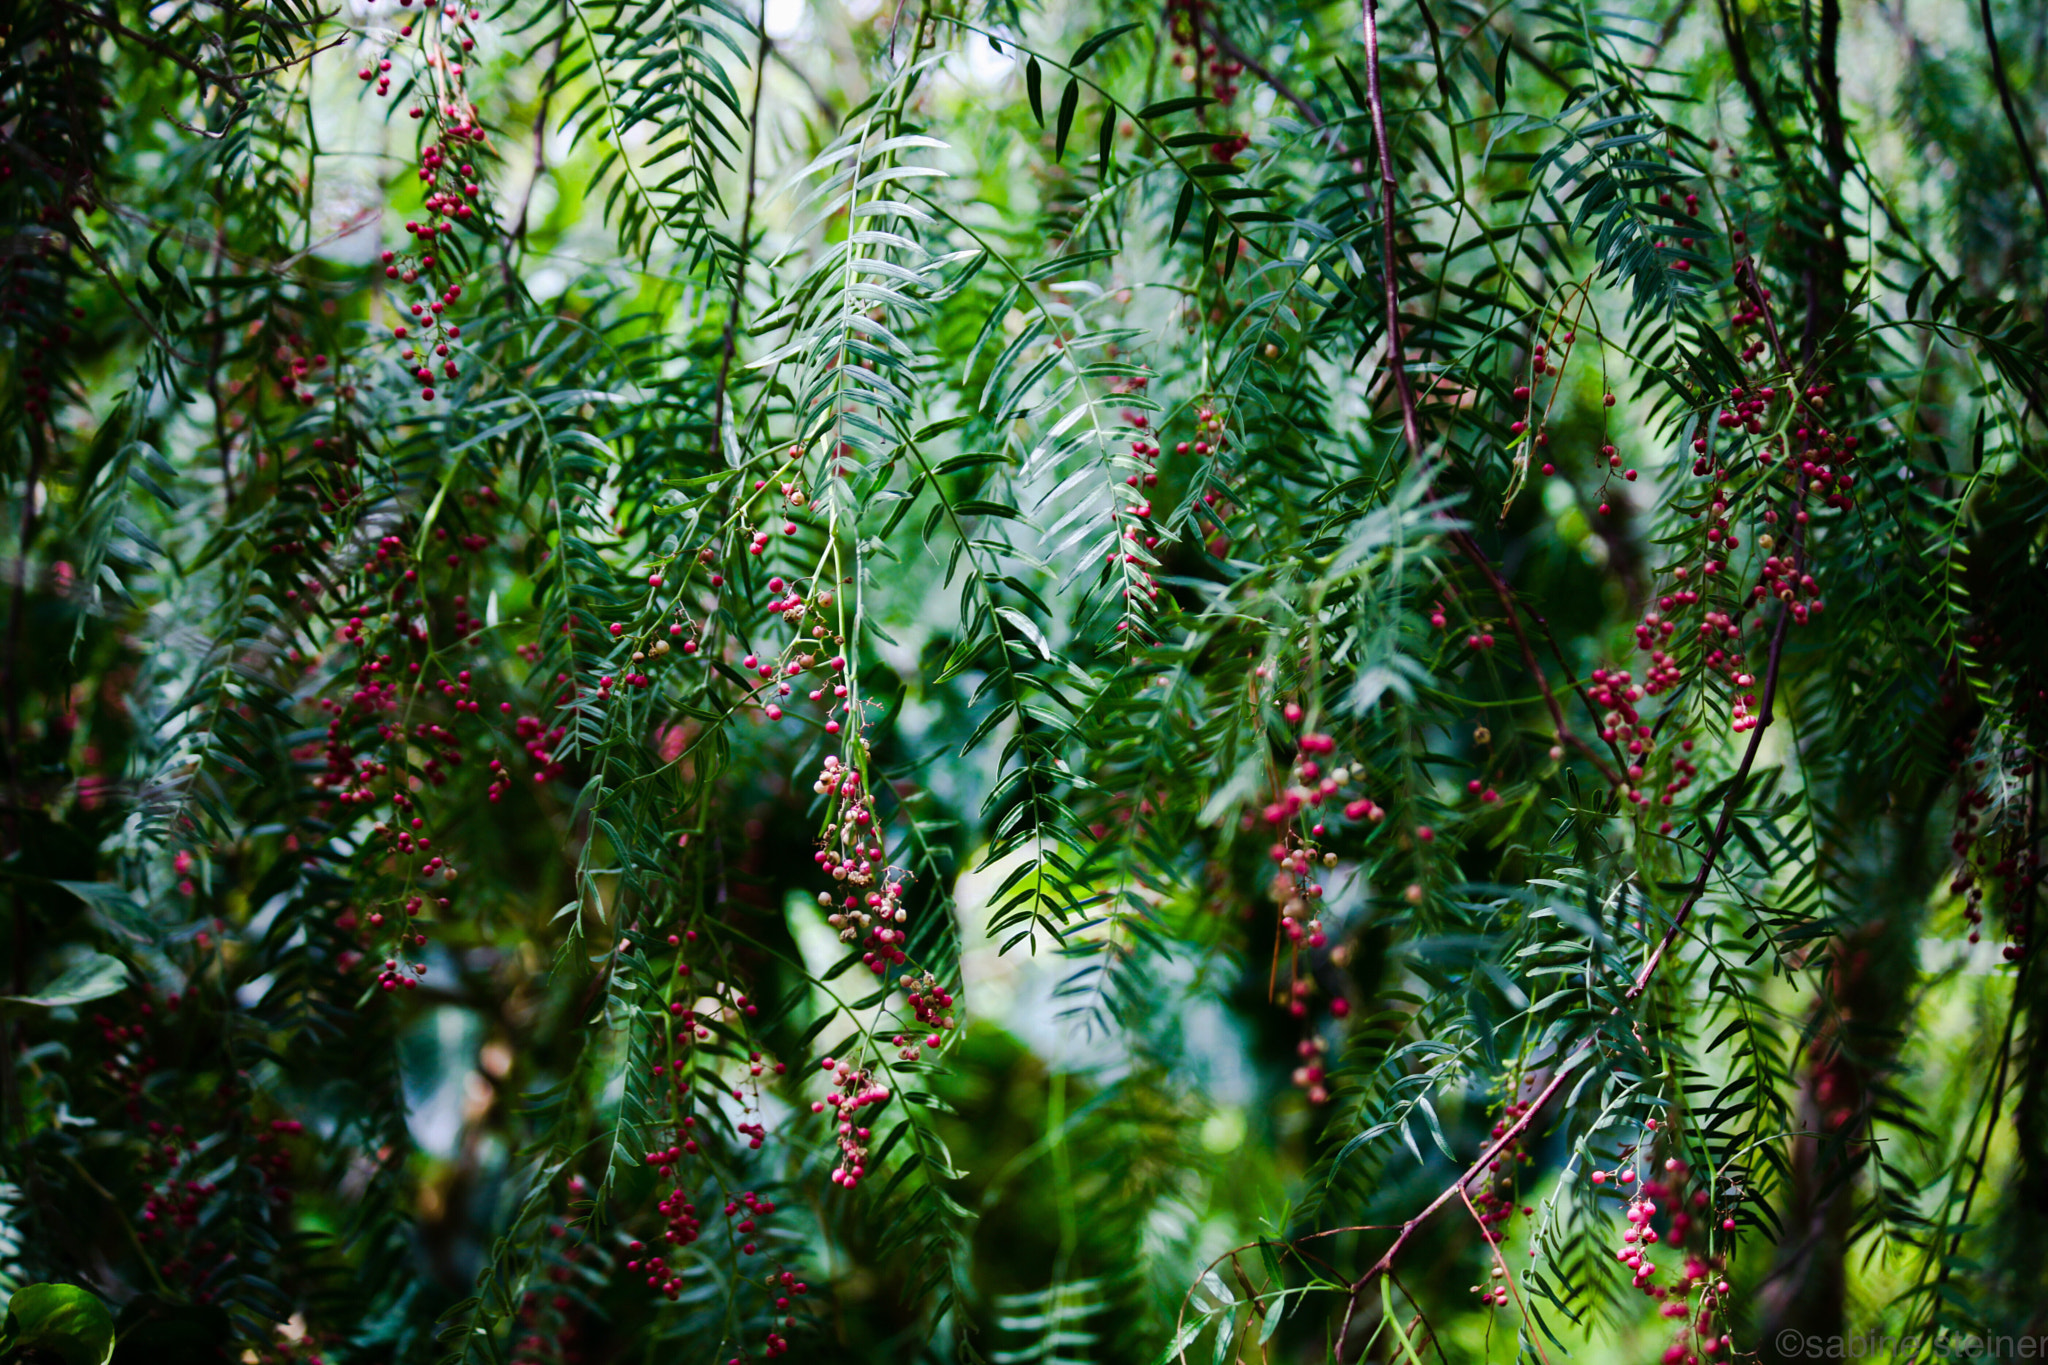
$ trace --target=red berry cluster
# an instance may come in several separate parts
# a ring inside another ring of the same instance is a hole
[[[1676,239],[1677,251],[1688,253],[1694,253],[1700,250],[1700,243],[1692,236],[1681,236]],[[1688,191],[1683,196],[1686,214],[1696,219],[1699,205],[1699,195]],[[1689,257],[1680,255],[1671,261],[1670,269],[1682,273],[1690,272],[1693,262]],[[1666,208],[1673,207],[1674,197],[1670,192],[1663,192],[1658,197],[1659,205]],[[1653,241],[1653,248],[1661,250],[1670,250],[1670,245],[1661,239]]]
[[[301,349],[304,339],[294,332],[286,335],[274,349],[273,358],[278,368],[276,383],[281,395],[288,401],[308,407],[316,402],[319,395],[315,385],[316,379],[326,376],[331,360],[325,353],[305,354]]]
[[[2039,880],[2040,852],[2030,846],[2035,817],[2031,779],[2035,760],[2018,751],[1977,758],[1960,757],[1955,761],[1956,803],[1950,846],[1957,861],[1949,886],[1950,894],[1963,896],[1969,943],[1981,941],[1987,891],[1995,907],[2003,907],[2005,917],[2003,959],[2014,963],[2024,957],[2028,943],[2030,893]],[[1970,736],[1962,736],[1957,745],[1967,756]]]
[[[149,1035],[158,1023],[155,1006],[146,997],[137,1002],[137,1020],[124,1024],[117,1023],[101,1012],[93,1015],[93,1022],[101,1029],[101,1039],[109,1048],[109,1056],[100,1065],[106,1080],[125,1096],[130,1118],[139,1118],[145,1085],[160,1066],[159,1056],[149,1042]],[[174,1014],[179,1008],[181,997],[174,993],[166,998],[166,1008]]]
[[[487,138],[476,109],[463,92],[463,65],[450,41],[465,53],[475,46],[469,24],[480,18],[480,11],[444,5],[428,17],[420,41],[433,98],[408,110],[410,118],[421,119],[431,110],[439,137],[422,145],[417,174],[424,188],[425,221],[408,221],[404,229],[417,243],[411,250],[382,252],[385,277],[408,287],[448,269],[446,248],[436,248],[436,240],[454,233],[457,223],[474,220],[482,188],[475,161],[488,151]],[[461,285],[450,282],[426,299],[407,305],[414,322],[394,327],[393,339],[404,344],[398,356],[420,388],[421,401],[433,401],[436,383],[456,378],[461,371],[451,351],[462,330],[444,316],[445,309],[461,297]],[[358,73],[366,81],[376,79],[378,95],[388,94],[391,61],[384,59]],[[410,22],[400,29],[401,36],[413,35]]]
[[[821,848],[812,856],[823,872],[848,889],[836,907],[833,893],[819,892],[819,906],[830,910],[826,921],[838,932],[842,942],[862,944],[864,964],[878,977],[907,960],[903,947],[908,934],[900,927],[909,916],[901,901],[907,886],[906,874],[888,866],[874,796],[865,787],[857,770],[834,755],[826,755],[812,786],[813,792],[826,797],[826,823],[820,835]]]
[[[1563,314],[1569,303],[1561,306],[1552,326],[1561,330],[1561,336],[1539,336],[1531,345],[1527,376],[1511,392],[1521,414],[1509,422],[1509,433],[1518,438],[1528,435],[1530,447],[1543,455],[1542,472],[1547,476],[1558,472],[1550,451],[1549,416],[1563,392],[1564,375],[1577,342],[1576,321],[1568,324]],[[1606,498],[1610,471],[1621,467],[1621,459],[1609,436],[1610,414],[1616,403],[1615,394],[1607,392],[1602,400],[1602,442],[1594,465],[1602,471],[1601,497]],[[1582,289],[1576,292],[1574,318],[1582,317],[1590,297]],[[1622,477],[1631,483],[1637,479],[1637,471],[1629,468]],[[1524,453],[1517,468],[1525,468],[1528,455]],[[1610,510],[1604,502],[1599,511],[1604,515]],[[1548,393],[1542,393],[1547,380]]]
[[[1532,1214],[1534,1209],[1521,1206],[1517,1194],[1519,1167],[1533,1160],[1526,1148],[1528,1130],[1525,1126],[1515,1130],[1487,1162],[1486,1175],[1473,1200],[1483,1235],[1490,1245],[1497,1246],[1505,1241],[1507,1225],[1518,1211],[1525,1216]],[[1529,1101],[1510,1101],[1488,1135],[1493,1142],[1502,1139],[1533,1107]],[[1496,1284],[1486,1291],[1482,1301],[1504,1306],[1510,1299],[1506,1286]]]
[[[1310,956],[1330,946],[1320,909],[1326,890],[1320,875],[1338,864],[1338,856],[1318,842],[1330,833],[1326,808],[1341,805],[1346,819],[1378,824],[1386,813],[1367,797],[1346,798],[1346,790],[1362,780],[1350,767],[1325,767],[1336,746],[1333,736],[1313,731],[1300,736],[1293,765],[1257,814],[1247,808],[1241,818],[1241,828],[1248,832],[1262,821],[1277,835],[1267,850],[1274,867],[1265,890],[1277,913],[1274,971],[1278,999],[1293,1017],[1307,1021],[1317,982],[1309,968]],[[1291,1079],[1316,1105],[1328,1101],[1323,1061],[1328,1040],[1308,1030],[1296,1048],[1299,1060]],[[1331,996],[1329,1015],[1341,1019],[1349,1014],[1350,1004],[1342,995]],[[1298,703],[1288,702],[1281,711],[1289,724],[1298,724],[1305,716]],[[1341,960],[1342,946],[1331,950],[1331,961]],[[1284,984],[1280,984],[1283,957],[1286,967]]]
[[[1169,61],[1184,83],[1194,86],[1197,93],[1210,93],[1224,107],[1234,103],[1240,91],[1236,82],[1246,69],[1244,63],[1222,52],[1218,41],[1202,41],[1203,29],[1220,34],[1223,16],[1219,7],[1202,0],[1166,0],[1168,36],[1174,46]]]
[[[890,1089],[878,1084],[872,1068],[858,1067],[849,1062],[827,1057],[821,1060],[821,1069],[831,1080],[834,1089],[823,1100],[812,1104],[813,1113],[821,1113],[829,1108],[837,1115],[836,1140],[842,1154],[842,1162],[829,1174],[833,1184],[851,1189],[867,1174],[868,1142],[871,1136],[871,1124],[856,1121],[861,1110],[886,1104],[891,1097]]]
[[[1121,420],[1130,431],[1129,450],[1142,469],[1125,476],[1124,485],[1141,491],[1139,501],[1112,507],[1110,517],[1124,546],[1106,552],[1106,563],[1113,569],[1121,565],[1126,616],[1116,624],[1119,633],[1130,630],[1131,608],[1158,599],[1159,591],[1151,569],[1161,539],[1149,496],[1144,496],[1141,490],[1156,486],[1160,447],[1152,437],[1150,415],[1128,408],[1121,413]],[[1119,392],[1140,392],[1149,384],[1148,378],[1141,375],[1121,378],[1112,386]]]
[[[917,975],[904,973],[899,982],[919,1024],[933,1031],[924,1040],[924,1047],[937,1051],[943,1044],[943,1033],[955,1028],[956,1020],[951,1011],[956,999],[930,971]],[[914,1037],[899,1035],[891,1040],[903,1062],[915,1062],[922,1056]]]
[[[1711,1199],[1706,1189],[1694,1190],[1687,1199],[1688,1165],[1676,1156],[1665,1158],[1659,1171],[1639,1181],[1637,1163],[1646,1161],[1660,1125],[1656,1119],[1647,1122],[1650,1139],[1624,1153],[1624,1162],[1613,1170],[1594,1170],[1591,1183],[1601,1187],[1611,1180],[1624,1194],[1626,1224],[1614,1257],[1631,1271],[1631,1286],[1659,1303],[1662,1317],[1685,1320],[1662,1356],[1663,1365],[1696,1365],[1729,1348],[1725,1334],[1716,1332],[1716,1316],[1724,1316],[1730,1285],[1717,1277],[1717,1270],[1725,1261],[1725,1252],[1686,1253],[1679,1270],[1668,1283],[1659,1283],[1650,1248],[1663,1242],[1680,1251],[1691,1233],[1694,1213],[1708,1209]],[[1731,1215],[1722,1220],[1723,1231],[1733,1231],[1736,1222]]]

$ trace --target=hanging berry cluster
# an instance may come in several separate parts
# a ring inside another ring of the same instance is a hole
[[[2002,958],[2015,963],[2026,955],[2032,891],[2039,881],[2039,853],[2032,835],[2037,820],[2033,778],[2036,759],[2013,739],[1996,742],[1992,752],[1971,756],[1969,735],[1959,737],[1954,769],[1956,788],[1955,811],[1949,847],[1957,862],[1948,887],[1951,894],[1962,896],[1970,944],[1981,942],[1987,897],[2004,915]]]
[[[1663,1365],[1695,1365],[1731,1350],[1725,1327],[1730,1286],[1721,1273],[1726,1261],[1726,1250],[1685,1251],[1697,1214],[1707,1212],[1712,1201],[1707,1189],[1686,1190],[1691,1171],[1683,1159],[1669,1155],[1647,1175],[1638,1171],[1647,1165],[1661,1126],[1655,1119],[1646,1121],[1646,1140],[1623,1152],[1623,1165],[1591,1172],[1593,1185],[1614,1187],[1624,1201],[1625,1228],[1613,1256],[1631,1272],[1630,1286],[1658,1304],[1661,1316],[1680,1322],[1674,1337],[1661,1356]],[[1651,1249],[1661,1243],[1685,1255],[1669,1281],[1661,1283]],[[1723,1233],[1730,1233],[1737,1226],[1731,1213],[1720,1220]]]
[[[1530,1113],[1532,1107],[1529,1101],[1510,1100],[1488,1135],[1494,1142],[1507,1138],[1487,1161],[1485,1174],[1472,1199],[1484,1238],[1493,1247],[1504,1243],[1508,1225],[1518,1212],[1527,1217],[1534,1209],[1521,1206],[1518,1198],[1519,1168],[1533,1160],[1526,1147],[1528,1126],[1515,1126]],[[1483,1291],[1482,1301],[1504,1306],[1510,1298],[1506,1284],[1496,1284]],[[1496,1280],[1505,1280],[1505,1275],[1496,1267]]]
[[[1234,105],[1240,92],[1237,80],[1246,71],[1244,61],[1230,55],[1231,48],[1222,26],[1224,18],[1221,8],[1202,0],[1166,0],[1166,33],[1171,43],[1170,66],[1195,96],[1207,96],[1224,109]],[[1224,134],[1207,147],[1213,162],[1228,163],[1251,143],[1244,134]]]
[[[829,1173],[832,1184],[851,1189],[867,1174],[872,1121],[860,1118],[861,1110],[886,1104],[891,1097],[890,1089],[878,1083],[873,1069],[827,1056],[820,1064],[832,1085],[832,1091],[821,1101],[812,1103],[813,1113],[821,1113],[831,1109],[835,1116],[835,1138],[841,1154],[841,1162]]]
[[[1318,982],[1311,965],[1325,955],[1334,960],[1342,956],[1342,946],[1332,949],[1322,907],[1327,892],[1321,875],[1339,865],[1337,853],[1322,846],[1336,815],[1325,808],[1342,807],[1345,820],[1377,825],[1386,814],[1368,797],[1345,795],[1361,778],[1348,766],[1324,767],[1337,743],[1330,734],[1314,731],[1301,735],[1293,764],[1257,815],[1247,809],[1241,825],[1248,832],[1262,822],[1274,837],[1266,852],[1273,868],[1265,889],[1276,911],[1276,937],[1272,975],[1275,1001],[1304,1023],[1292,1080],[1314,1105],[1329,1100],[1324,1061],[1329,1042],[1308,1021]],[[1339,1020],[1349,1015],[1350,1003],[1342,994],[1330,996],[1328,1015]],[[1292,701],[1282,709],[1290,725],[1301,722],[1304,712]]]
[[[453,353],[462,328],[444,314],[462,295],[461,285],[448,277],[456,273],[449,241],[458,224],[475,221],[483,185],[475,162],[488,153],[488,140],[476,108],[466,93],[463,56],[475,46],[474,26],[482,11],[428,1],[417,25],[408,17],[399,30],[399,38],[418,38],[420,101],[408,109],[410,119],[424,120],[433,133],[420,148],[417,177],[423,188],[424,217],[404,224],[413,247],[381,253],[385,278],[407,288],[426,282],[428,297],[402,304],[414,321],[393,326],[392,335],[409,377],[418,384],[420,401],[433,402],[437,384],[455,380],[461,372]],[[392,61],[387,54],[357,73],[366,82],[375,81],[378,96],[389,95]]]
[[[1148,490],[1158,485],[1157,463],[1161,450],[1151,431],[1149,414],[1126,409],[1120,417],[1132,433],[1129,443],[1130,454],[1142,467],[1124,478],[1125,485],[1139,491],[1139,500],[1112,511],[1112,522],[1120,526],[1121,538],[1127,543],[1122,552],[1110,551],[1108,561],[1111,565],[1124,564],[1126,619],[1117,623],[1119,632],[1128,629],[1130,607],[1157,600],[1160,592],[1151,570],[1161,538]],[[1122,377],[1112,385],[1118,392],[1142,392],[1149,381],[1145,375]],[[1142,544],[1146,553],[1138,554],[1137,545]]]

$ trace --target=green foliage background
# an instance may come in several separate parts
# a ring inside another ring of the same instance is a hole
[[[2048,335],[2048,10],[2009,0],[1442,0],[1357,4],[1084,4],[511,0],[488,9],[19,0],[0,15],[0,456],[6,599],[0,1287],[75,1283],[114,1306],[117,1361],[721,1361],[764,1358],[1026,1362],[1803,1358],[1850,1333],[1895,1359],[2047,1333],[2048,1061],[2033,931],[2048,660]],[[858,772],[905,911],[899,966],[827,923],[819,840],[853,796],[814,785],[827,754]],[[1674,1319],[1620,1266],[1621,1170],[1671,1182],[1701,1274]],[[885,1087],[857,1188],[820,1105],[829,1056]],[[663,1293],[636,1267],[678,1188],[704,1216]],[[429,298],[460,331],[421,382],[407,359]],[[1605,701],[1648,677],[1639,627],[1668,652],[1677,686]],[[956,1003],[920,1021],[897,978],[927,973]],[[1514,1206],[1496,1255],[1458,1192]],[[428,187],[469,210],[422,247]],[[780,699],[746,657],[797,668]],[[1716,420],[1768,386],[1758,421]],[[776,1205],[741,1232],[741,1191]]]

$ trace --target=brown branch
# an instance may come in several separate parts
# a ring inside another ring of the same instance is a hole
[[[1989,0],[1979,0],[1979,16],[1989,55],[1991,72],[2005,116],[2013,134],[2022,165],[2035,192],[2042,205],[2044,215],[2048,215],[2048,189],[2032,156],[2005,69],[1993,22]]]
[[[522,246],[526,240],[530,207],[535,187],[546,170],[544,141],[548,116],[557,84],[562,44],[559,38],[553,44],[551,56],[546,63],[547,75],[532,128],[533,152],[532,176],[522,195],[511,242]],[[510,271],[509,259],[505,267]]]
[[[1364,9],[1364,34],[1368,73],[1368,103],[1380,170],[1382,210],[1382,276],[1386,318],[1388,361],[1402,410],[1403,432],[1413,458],[1420,462],[1423,451],[1415,397],[1406,371],[1401,339],[1396,262],[1396,235],[1395,228],[1397,185],[1391,154],[1380,74],[1379,41],[1377,25],[1377,0],[1367,0]]]
[[[1558,742],[1576,748],[1587,757],[1610,785],[1619,786],[1624,780],[1620,769],[1610,767],[1590,744],[1571,730],[1560,704],[1535,653],[1521,620],[1511,589],[1489,561],[1483,550],[1469,532],[1458,530],[1450,533],[1451,540],[1468,557],[1490,584],[1520,649],[1526,669],[1537,684],[1554,723]],[[1620,753],[1615,751],[1616,762],[1621,763]]]
[[[1370,111],[1381,169],[1383,262],[1382,279],[1386,300],[1389,360],[1402,409],[1404,435],[1415,460],[1423,456],[1414,396],[1406,375],[1399,332],[1399,308],[1394,249],[1395,178],[1387,134],[1380,71],[1376,0],[1365,0],[1364,25]],[[1525,1130],[1578,1064],[1592,1049],[1598,1032],[1589,1034],[1561,1064],[1544,1089],[1460,1177],[1418,1214],[1404,1223],[1389,1248],[1352,1284],[1334,1350],[1341,1361],[1346,1333],[1365,1287],[1381,1274],[1387,1273],[1416,1230],[1451,1199],[1461,1195],[1467,1183],[1487,1169],[1487,1163]],[[1482,564],[1510,612],[1527,658],[1533,660],[1504,585],[1462,531],[1456,534],[1471,546],[1466,552]],[[1545,692],[1560,723],[1563,717],[1545,683]]]
[[[1753,125],[1763,133],[1776,163],[1782,168],[1788,166],[1788,155],[1777,126],[1770,116],[1768,101],[1753,68],[1747,46],[1739,25],[1739,20],[1728,0],[1715,0],[1723,32],[1737,77],[1751,107]]]
[[[1396,188],[1380,84],[1376,0],[1365,0],[1364,23],[1368,68],[1368,100],[1379,151],[1383,210],[1383,286],[1387,297],[1388,352],[1403,413],[1404,433],[1412,453],[1419,461],[1422,448],[1414,398],[1405,371],[1400,344],[1393,219]],[[1567,1053],[1543,1089],[1459,1177],[1402,1227],[1390,1246],[1351,1286],[1335,1347],[1341,1361],[1344,1339],[1366,1285],[1388,1272],[1417,1229],[1486,1172],[1489,1162],[1528,1128],[1599,1041],[1598,1027]],[[1689,896],[1623,997],[1632,1001],[1640,996],[1698,903],[1733,829],[1733,813],[1773,715],[1783,646],[1792,616],[1789,604],[1782,607],[1772,640],[1758,718]],[[1459,546],[1482,565],[1523,641],[1525,660],[1534,665],[1534,655],[1523,636],[1506,587],[1473,543]],[[1803,528],[1794,529],[1794,563],[1803,559]],[[1545,683],[1545,694],[1561,724],[1563,714]],[[1464,532],[1454,532],[1453,538],[1471,542]],[[1756,288],[1752,267],[1749,284]]]
[[[1441,30],[1426,0],[1418,0],[1417,6],[1429,36],[1435,80],[1447,123],[1454,103],[1451,83],[1443,60]]]
[[[59,7],[98,24],[108,32],[130,40],[207,82],[221,87],[238,100],[242,97],[239,82],[235,73],[216,71],[188,57],[170,45],[144,33],[129,28],[119,20],[112,4],[96,15],[85,11],[82,7],[65,4],[59,0]]]
[[[1511,1294],[1518,1310],[1526,1324],[1531,1315],[1521,1292],[1501,1253],[1496,1235],[1492,1234],[1462,1186],[1457,1191],[1475,1224],[1486,1239],[1492,1259],[1500,1277]],[[1538,1333],[1529,1333],[1530,1339],[1536,1347],[1542,1365],[1550,1365],[1550,1360]]]
[[[1819,195],[1821,230],[1799,232],[1806,242],[1802,280],[1805,305],[1801,336],[1801,361],[1812,371],[1823,346],[1846,316],[1847,230],[1842,190],[1851,164],[1847,154],[1838,59],[1841,22],[1840,0],[1819,0],[1819,36],[1801,45],[1801,59],[1805,83],[1813,95],[1819,123],[1819,143],[1828,169]],[[1808,7],[1802,6],[1802,28],[1810,17]]]
[[[95,14],[79,6],[57,0],[58,7],[101,26],[110,33],[137,43],[206,82],[219,86],[238,101],[243,98],[242,81],[280,72],[305,63],[320,53],[347,43],[355,35],[344,34],[289,61],[245,72],[223,71],[210,68],[180,52],[174,47],[150,35],[130,28],[121,22],[111,4]],[[314,16],[314,25],[335,18],[338,10]]]
[[[214,132],[201,127],[183,122],[171,114],[168,106],[160,106],[160,115],[185,132],[213,141],[223,140],[228,136],[226,131]]]
[[[1566,1056],[1542,1091],[1528,1105],[1521,1116],[1508,1126],[1455,1181],[1436,1196],[1420,1213],[1405,1222],[1388,1250],[1351,1285],[1346,1310],[1336,1338],[1336,1358],[1341,1361],[1345,1336],[1364,1288],[1381,1274],[1389,1274],[1396,1258],[1418,1228],[1452,1199],[1461,1196],[1469,1183],[1486,1175],[1487,1164],[1526,1130],[1535,1117],[1563,1085],[1583,1059],[1592,1051],[1599,1035],[1597,1031],[1588,1035]]]
[[[1208,19],[1200,17],[1197,21],[1199,31],[1208,35],[1215,43],[1219,52],[1242,65],[1245,69],[1265,83],[1277,94],[1295,107],[1312,128],[1321,131],[1326,124],[1308,101],[1291,88],[1284,80],[1235,43]]]
[[[1402,412],[1403,433],[1412,457],[1421,464],[1423,451],[1416,398],[1408,376],[1401,342],[1395,225],[1397,190],[1381,85],[1376,0],[1367,0],[1364,13],[1369,105],[1380,170],[1382,210],[1382,282],[1385,299],[1388,360]],[[1524,629],[1511,590],[1475,539],[1465,530],[1451,530],[1448,536],[1489,582],[1518,643],[1526,667],[1538,687],[1553,718],[1559,742],[1584,751],[1610,785],[1620,785],[1621,773],[1607,765],[1587,743],[1573,734]]]

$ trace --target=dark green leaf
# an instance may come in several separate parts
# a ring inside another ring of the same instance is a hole
[[[1069,64],[1072,68],[1078,68],[1099,51],[1118,37],[1144,25],[1140,22],[1132,21],[1105,30],[1087,39],[1075,52]]]
[[[1080,85],[1077,78],[1070,78],[1062,94],[1057,116],[1055,134],[1055,162],[1062,158],[1077,108],[1080,94]]]

